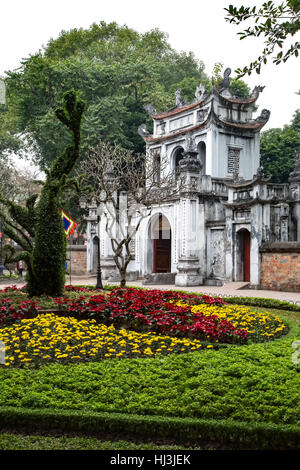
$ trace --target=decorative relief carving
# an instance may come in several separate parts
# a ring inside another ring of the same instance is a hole
[[[160,121],[157,127],[157,130],[160,135],[163,135],[165,132],[166,124],[163,120],[161,121]]]
[[[198,111],[197,112],[197,121],[200,122],[204,121],[206,118],[208,114],[209,108],[210,107],[205,107],[207,108],[203,108]]]
[[[170,127],[170,131],[176,130],[181,128],[186,127],[192,124],[193,122],[193,114],[191,113],[189,114],[188,114],[179,118],[174,119],[170,120],[169,127]]]
[[[294,170],[290,173],[289,180],[291,182],[300,182],[300,152],[297,152],[295,158]]]
[[[205,93],[205,86],[202,84],[200,84],[196,89],[195,93],[195,97],[198,102],[204,95]]]
[[[233,175],[237,174],[238,175],[239,174],[240,160],[240,149],[238,148],[229,147],[228,150],[228,173]]]
[[[210,243],[210,277],[224,277],[224,267],[225,269],[224,260],[224,252],[225,248],[224,243],[224,231],[217,229],[213,230],[212,228],[211,232]]]

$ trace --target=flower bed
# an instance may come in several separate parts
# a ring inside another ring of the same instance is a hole
[[[80,320],[70,317],[61,317],[51,314],[44,314],[28,320],[24,319],[20,322],[0,330],[0,340],[4,342],[6,347],[6,361],[5,366],[18,366],[31,365],[38,366],[49,363],[73,363],[104,360],[108,358],[139,357],[149,357],[160,354],[181,353],[198,350],[204,347],[198,340],[181,339],[168,336],[158,335],[150,332],[144,334],[126,330],[115,330],[114,326],[97,325],[95,320]],[[206,345],[207,349],[214,346]]]
[[[240,328],[247,331],[248,335],[248,338],[256,341],[262,341],[272,339],[280,336],[287,331],[287,327],[279,317],[268,312],[259,312],[252,310],[248,307],[235,305],[225,305],[220,308],[214,305],[194,305],[190,307],[191,312],[196,315],[200,313],[206,317],[215,316],[222,320],[225,319],[231,323],[236,328]],[[178,301],[176,305],[185,306],[189,305]]]
[[[280,336],[289,330],[279,317],[272,314],[252,311],[246,307],[234,305],[226,305],[223,299],[171,291],[132,289],[122,289],[116,288],[111,291],[110,295],[100,294],[88,298],[80,297],[75,302],[68,299],[56,299],[57,305],[63,310],[83,318],[94,318],[102,322],[121,326],[125,323],[136,329],[144,331],[156,331],[163,334],[194,337],[203,341],[230,343],[245,343],[249,339],[256,341],[264,341]]]
[[[154,332],[170,336],[181,337],[186,337],[206,342],[237,344],[244,344],[250,339],[256,341],[265,341],[279,336],[286,333],[288,329],[281,319],[275,315],[252,311],[246,307],[234,305],[226,305],[223,299],[203,295],[187,294],[175,291],[149,290],[130,288],[125,289],[115,288],[109,293],[94,293],[84,288],[75,288],[70,286],[66,291],[66,296],[62,298],[51,299],[51,305],[55,305],[60,311],[61,315],[70,315],[80,320],[85,319],[94,319],[98,324],[113,325],[117,328],[127,328],[142,332]],[[6,294],[16,294],[19,304],[14,303],[10,298],[0,298],[0,323],[7,325],[25,318],[33,318],[38,315],[41,308],[36,300],[25,300],[23,289],[20,294],[16,288],[6,289]]]

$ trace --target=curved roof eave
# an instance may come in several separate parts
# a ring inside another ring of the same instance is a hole
[[[212,114],[212,110],[211,109],[206,119],[201,123],[197,125],[192,126],[174,133],[164,135],[156,137],[150,136],[145,136],[143,137],[146,143],[158,142],[167,140],[172,139],[178,136],[183,135],[184,135],[190,132],[195,131],[202,129],[204,129],[210,120]]]
[[[215,114],[214,116],[217,124],[223,127],[231,127],[232,129],[246,131],[259,132],[268,121],[268,119],[263,121],[255,121],[255,120],[251,122],[239,122],[227,121],[221,118]]]
[[[173,108],[167,111],[157,114],[151,114],[150,116],[152,119],[159,120],[176,115],[181,113],[195,108],[199,106],[202,106],[208,103],[212,97],[212,95],[210,94],[205,96],[202,100],[188,104],[184,106]]]
[[[224,96],[218,92],[219,91],[215,88],[213,88],[213,94],[217,96],[219,100],[224,102],[225,103],[235,104],[246,105],[251,105],[257,101],[259,94],[260,93],[255,94],[254,96],[250,96],[249,98],[232,98]]]

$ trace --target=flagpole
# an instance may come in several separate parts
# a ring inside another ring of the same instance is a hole
[[[71,234],[70,239],[71,242],[70,247],[70,274],[69,272],[70,276],[70,285],[72,285],[72,279],[71,275],[72,267],[72,248],[71,250],[72,244],[72,240],[73,242],[72,235],[74,234]]]

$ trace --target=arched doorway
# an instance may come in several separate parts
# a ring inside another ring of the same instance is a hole
[[[246,229],[242,229],[237,232],[238,251],[237,253],[238,257],[237,264],[237,268],[238,280],[246,282],[250,282],[250,253],[251,243],[250,232]]]
[[[173,159],[173,170],[175,171],[175,175],[176,177],[177,178],[179,170],[179,163],[183,158],[184,150],[182,147],[178,147],[174,150],[172,161]]]
[[[153,224],[152,230],[153,246],[153,273],[166,273],[171,272],[171,228],[169,222],[167,218],[160,213]]]

